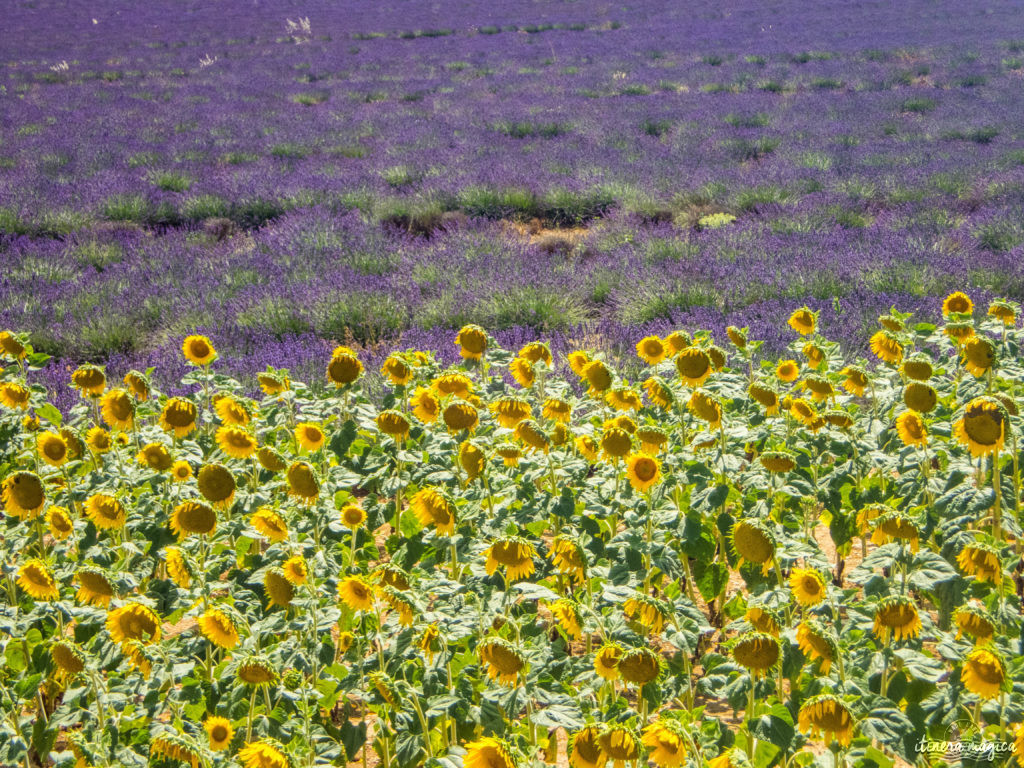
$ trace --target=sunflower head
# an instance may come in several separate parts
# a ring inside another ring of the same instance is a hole
[[[36,600],[56,600],[60,598],[59,588],[55,579],[44,562],[38,559],[29,559],[19,567],[17,574],[17,583],[26,593]]]
[[[648,648],[642,647],[630,650],[624,653],[618,663],[618,670],[621,677],[625,682],[640,686],[644,685],[658,678],[662,671],[661,661],[660,657]]]
[[[484,470],[486,465],[486,453],[479,443],[471,439],[467,439],[460,444],[458,452],[458,460],[461,467],[467,474],[468,478],[472,480],[479,476]]]
[[[343,506],[339,513],[342,524],[346,527],[353,531],[365,524],[367,518],[366,513],[361,506],[355,503],[350,503]]]
[[[794,597],[801,606],[812,607],[824,601],[827,593],[825,581],[820,572],[814,569],[802,568],[794,568],[790,574],[789,584]]]
[[[519,397],[506,397],[498,400],[491,407],[499,424],[508,429],[514,429],[518,423],[532,417],[532,407],[529,402]]]
[[[326,441],[326,437],[322,429],[319,425],[308,422],[297,424],[294,431],[295,437],[300,448],[310,452],[315,452],[321,449],[324,445]]]
[[[36,439],[36,445],[39,456],[49,465],[59,467],[66,463],[69,457],[69,452],[67,444],[61,435],[50,431],[39,433]]]
[[[186,763],[194,768],[198,768],[201,756],[200,750],[193,740],[184,734],[176,731],[164,730],[152,738],[150,744],[150,758],[163,759]]]
[[[961,569],[969,576],[974,576],[977,580],[1000,584],[1003,576],[1003,570],[998,551],[991,545],[978,541],[974,541],[963,548],[957,557],[957,561]]]
[[[675,360],[677,371],[684,384],[693,387],[699,387],[703,384],[713,371],[712,361],[705,350],[695,346],[690,346],[680,351]]]
[[[253,686],[269,684],[277,680],[278,676],[275,668],[268,658],[260,655],[247,655],[240,660],[236,668],[237,678],[245,684]]]
[[[795,331],[801,335],[806,336],[814,333],[817,325],[818,314],[805,306],[794,311],[791,315],[788,321],[788,325]]]
[[[599,740],[601,730],[598,726],[590,725],[571,735],[567,744],[567,752],[570,768],[603,768],[607,762],[608,758],[601,747]]]
[[[288,468],[286,475],[289,494],[296,497],[304,503],[311,503],[319,497],[320,487],[310,463],[297,461],[292,463]]]
[[[883,598],[876,607],[873,630],[875,635],[884,643],[888,643],[891,638],[899,642],[916,638],[920,633],[922,625],[916,605],[912,600],[904,596]]]
[[[592,396],[599,397],[611,387],[613,379],[611,371],[603,361],[599,360],[592,360],[586,364],[582,370],[582,378],[589,384],[588,393]]]
[[[193,365],[203,367],[207,366],[217,358],[217,354],[211,342],[207,337],[200,335],[190,335],[185,338],[182,345],[182,351],[187,361]]]
[[[342,579],[338,585],[339,597],[347,607],[354,611],[367,611],[373,609],[374,599],[374,589],[362,576],[354,575]]]
[[[512,750],[508,743],[493,737],[486,737],[465,745],[466,754],[463,760],[464,768],[517,768],[517,763]]]
[[[268,368],[268,370],[263,372],[258,373],[256,377],[261,389],[266,396],[277,396],[290,389],[291,383],[287,371],[278,371]]]
[[[63,678],[70,679],[75,677],[84,670],[86,662],[86,656],[77,645],[66,640],[62,640],[55,643],[50,649],[52,661]]]
[[[944,317],[952,317],[968,315],[972,314],[974,306],[972,300],[963,292],[958,291],[948,295],[944,300],[942,304],[942,313]]]
[[[905,446],[925,447],[928,443],[928,429],[919,413],[913,410],[906,410],[896,418],[895,424],[898,435]]]
[[[960,442],[967,446],[972,456],[979,457],[998,453],[1002,449],[1006,430],[1007,414],[1001,403],[993,398],[981,396],[973,399],[966,405],[960,418],[954,425],[954,434]]]
[[[755,631],[771,635],[775,637],[779,636],[781,629],[780,617],[776,611],[760,606],[751,606],[745,613],[744,618],[753,628]]]
[[[106,626],[112,638],[115,642],[123,644],[127,641],[132,640],[147,644],[158,642],[162,635],[160,618],[152,609],[140,603],[130,603],[108,612],[106,620]]]
[[[548,453],[552,443],[552,439],[540,426],[537,422],[532,419],[524,419],[517,424],[514,431],[515,437],[519,440],[531,451],[539,451],[543,453]]]
[[[57,541],[67,539],[74,531],[74,525],[67,508],[60,506],[51,506],[47,511],[45,517],[50,535]]]
[[[165,563],[168,574],[175,584],[182,588],[186,589],[190,587],[192,579],[192,570],[186,559],[183,551],[177,547],[168,547],[164,549]]]
[[[734,660],[749,671],[754,678],[764,677],[777,663],[781,655],[778,640],[770,634],[759,632],[749,632],[740,636],[733,646],[732,651]]]
[[[716,429],[721,425],[723,409],[721,401],[714,394],[702,389],[695,389],[688,402],[688,408],[697,417],[708,423],[709,428]]]
[[[727,336],[732,344],[737,348],[741,350],[746,349],[748,342],[748,328],[741,329],[735,326],[730,325],[726,329]]]
[[[31,519],[41,515],[46,499],[43,483],[38,475],[31,472],[19,471],[11,474],[3,481],[1,494],[6,514],[23,519]]]
[[[535,569],[533,558],[537,555],[532,544],[522,538],[506,536],[498,539],[485,551],[487,557],[485,567],[486,571],[489,576],[494,574],[500,566],[505,568],[508,580],[513,581],[527,577],[533,573]]]
[[[455,344],[460,347],[460,354],[463,358],[471,360],[478,360],[482,358],[488,347],[488,337],[486,331],[478,325],[471,324],[462,327],[456,336]]]
[[[238,757],[244,768],[290,768],[290,762],[278,741],[269,738],[265,738],[259,741],[247,743],[238,753]]]
[[[75,575],[75,580],[79,586],[75,598],[82,604],[106,608],[116,594],[115,589],[108,575],[98,567],[88,565],[79,568]]]
[[[338,388],[345,387],[354,383],[363,374],[363,365],[354,352],[346,347],[339,347],[335,349],[326,371],[327,380]]]
[[[664,410],[669,409],[675,401],[675,396],[671,388],[665,380],[659,376],[651,376],[642,385],[648,399],[651,403]]]
[[[519,351],[518,356],[534,363],[540,362],[549,367],[553,365],[553,358],[548,344],[540,341],[534,341],[523,346]]]
[[[685,764],[690,740],[689,736],[684,732],[682,724],[668,717],[664,716],[656,722],[650,724],[644,730],[641,741],[650,750],[648,758],[660,768],[677,768]]]
[[[1003,658],[992,646],[981,648],[976,648],[969,653],[965,659],[961,668],[961,681],[968,690],[983,699],[989,699],[996,698],[1007,686],[1006,666]]]
[[[264,577],[264,591],[269,606],[275,605],[283,607],[287,607],[294,598],[295,588],[282,569],[275,567],[268,569]]]
[[[239,641],[239,633],[231,617],[224,611],[218,608],[209,608],[199,618],[197,622],[204,636],[212,643],[227,650],[235,648]]]
[[[993,619],[981,605],[974,603],[970,603],[958,608],[954,615],[954,621],[957,627],[957,634],[958,640],[964,633],[973,639],[976,645],[982,646],[988,643],[994,636],[996,629]]]
[[[601,731],[598,740],[603,752],[617,765],[636,760],[639,756],[639,741],[632,729],[624,725],[618,724],[607,726]]]
[[[517,682],[519,673],[525,670],[526,664],[525,659],[521,652],[510,643],[500,638],[493,637],[485,640],[478,647],[478,653],[481,660],[485,665],[489,677],[498,681],[503,684],[514,686]]]
[[[879,546],[892,541],[908,544],[913,552],[918,550],[920,533],[916,524],[905,512],[887,509],[876,517],[871,524],[873,532],[872,537],[872,542]]]
[[[227,718],[218,716],[208,716],[203,723],[204,729],[208,738],[208,745],[211,751],[223,751],[229,748],[234,735],[234,730],[230,722]]]
[[[799,729],[813,739],[821,739],[828,745],[834,740],[847,747],[852,740],[855,724],[853,716],[846,704],[839,698],[831,694],[821,694],[807,699],[799,711],[798,719]]]
[[[194,404],[182,398],[175,397],[168,400],[165,404],[160,417],[160,425],[166,431],[172,432],[176,438],[183,438],[195,429],[197,420],[197,410]]]
[[[636,353],[644,362],[651,366],[656,365],[666,358],[668,353],[668,349],[663,341],[657,336],[651,335],[645,337],[636,343]]]
[[[381,371],[389,380],[393,386],[405,386],[413,379],[414,373],[412,365],[405,358],[404,354],[392,353],[385,360],[381,367]]]
[[[990,303],[988,311],[988,315],[998,320],[1006,327],[1015,327],[1020,307],[1014,303],[1004,300],[996,300]]]
[[[102,394],[106,386],[106,378],[102,369],[94,365],[86,364],[77,368],[72,374],[71,378],[73,386],[78,389],[83,397],[97,397]]]
[[[23,340],[11,332],[6,330],[0,333],[0,354],[15,360],[20,360],[25,358],[28,352],[26,344]]]
[[[417,492],[410,501],[410,507],[423,526],[434,526],[438,534],[449,536],[454,533],[455,523],[455,507],[442,491],[434,488],[424,488]]]
[[[736,521],[732,527],[731,536],[732,546],[739,559],[739,565],[748,562],[762,567],[762,572],[766,573],[773,560],[775,553],[775,542],[770,530],[762,520],[755,518],[745,518]]]
[[[108,494],[102,493],[96,493],[89,497],[85,504],[86,514],[97,528],[106,529],[118,529],[124,526],[126,521],[126,511],[118,499]]]
[[[894,334],[886,330],[879,330],[870,338],[870,346],[873,353],[882,361],[894,365],[898,365],[902,359],[904,350],[902,345]]]

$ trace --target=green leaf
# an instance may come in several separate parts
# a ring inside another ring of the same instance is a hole
[[[694,564],[693,573],[698,589],[705,600],[709,602],[718,596],[728,581],[729,571],[725,564],[718,562],[708,562],[698,559]]]
[[[534,714],[533,719],[534,724],[549,728],[556,728],[561,727],[571,732],[582,728],[584,724],[582,714],[578,708],[560,704],[556,704],[545,707]]]
[[[63,416],[56,407],[49,403],[45,403],[35,409],[36,414],[41,418],[59,427],[63,424]]]

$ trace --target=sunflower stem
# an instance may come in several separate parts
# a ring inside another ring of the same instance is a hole
[[[995,496],[993,511],[993,537],[998,543],[1002,540],[1001,517],[1001,493],[1000,470],[999,456],[998,451],[992,455],[993,477],[992,483]]]
[[[257,686],[253,686],[250,698],[248,711],[246,733],[246,740],[247,742],[251,741],[255,702],[257,693]]]

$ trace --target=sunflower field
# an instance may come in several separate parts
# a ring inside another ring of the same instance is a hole
[[[1019,306],[995,300],[984,315],[963,292],[942,304],[943,325],[922,324],[893,309],[870,342],[877,360],[845,361],[806,307],[792,312],[790,357],[768,361],[743,329],[730,327],[727,341],[681,330],[635,343],[647,378],[628,382],[597,354],[573,350],[564,367],[541,341],[507,352],[480,326],[466,325],[454,339],[464,364],[442,370],[430,351],[395,352],[381,367],[391,387],[382,402],[366,396],[364,366],[351,348],[337,347],[314,387],[272,368],[260,375],[258,398],[221,373],[211,340],[190,335],[181,349],[192,370],[181,383],[191,394],[169,397],[157,390],[148,370],[110,382],[102,368],[85,364],[69,374],[81,402],[62,414],[32,377],[44,360],[18,333],[1,333],[2,627],[0,765],[271,767],[332,765],[512,768],[550,763],[574,768],[923,765],[943,761],[952,726],[963,743],[989,746],[961,758],[1005,765],[1024,731],[1024,664],[1021,657],[1022,524]]]

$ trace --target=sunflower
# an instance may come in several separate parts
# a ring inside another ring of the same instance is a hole
[[[308,568],[306,563],[301,555],[296,555],[287,559],[281,567],[287,579],[294,585],[299,586],[305,584],[308,579]]]
[[[519,422],[532,417],[532,407],[527,401],[517,397],[506,397],[499,400],[490,407],[495,414],[496,418],[500,425],[509,429],[514,429]]]
[[[948,337],[958,346],[975,337],[975,328],[971,322],[947,322],[943,328],[944,334]]]
[[[668,334],[663,340],[669,356],[674,357],[687,348],[693,343],[691,336],[686,332],[681,330],[677,330]]]
[[[738,747],[731,749],[708,761],[707,768],[752,768],[750,761],[743,749]]]
[[[755,631],[771,635],[775,637],[779,636],[781,629],[779,618],[774,612],[759,606],[753,606],[748,609],[744,615],[744,619],[753,627]]]
[[[596,396],[600,395],[610,388],[612,383],[612,374],[604,362],[597,360],[593,360],[584,367],[582,373],[582,378],[586,379],[589,386],[588,393],[592,396]]]
[[[404,441],[408,436],[411,426],[407,417],[399,411],[393,409],[389,409],[379,413],[376,419],[376,425],[381,432],[391,437],[398,442]]]
[[[451,372],[440,375],[433,381],[432,385],[435,391],[444,397],[449,395],[464,399],[467,399],[473,391],[473,384],[471,379],[466,374],[459,372]]]
[[[715,396],[703,389],[696,389],[689,398],[688,405],[689,410],[697,417],[707,422],[710,429],[718,429],[721,425],[723,408],[721,403]]]
[[[85,655],[78,646],[70,642],[61,640],[55,643],[50,649],[51,657],[62,678],[70,679],[76,676],[84,670],[86,661]]]
[[[67,538],[72,534],[74,529],[72,520],[66,508],[59,506],[51,506],[47,511],[45,517],[50,534],[54,539],[59,541]]]
[[[937,393],[932,387],[919,381],[912,381],[904,388],[903,399],[904,403],[910,410],[923,414],[931,412],[937,406]]]
[[[516,357],[509,364],[509,369],[511,374],[518,384],[523,388],[530,388],[534,382],[536,377],[533,365],[529,360],[521,357]]]
[[[176,585],[184,589],[188,589],[191,586],[192,576],[191,570],[186,561],[183,551],[177,547],[167,547],[164,551],[166,568],[169,576]]]
[[[195,500],[188,500],[179,504],[174,508],[169,525],[172,532],[182,541],[190,534],[207,535],[212,533],[216,527],[217,517],[215,510],[207,505]]]
[[[995,362],[995,348],[990,341],[982,337],[974,336],[964,342],[961,348],[961,358],[966,369],[977,378],[983,377],[992,367]]]
[[[319,496],[320,486],[313,472],[312,466],[306,462],[293,462],[288,468],[286,475],[290,495],[294,495],[304,502],[311,503]]]
[[[72,373],[71,380],[74,387],[80,390],[81,396],[85,397],[90,396],[98,397],[102,394],[106,386],[106,378],[102,369],[96,366],[90,364],[86,364],[79,367]]]
[[[852,365],[844,367],[839,374],[845,377],[842,386],[847,392],[856,396],[863,396],[869,384],[869,380],[866,372],[858,366]]]
[[[210,715],[205,719],[203,725],[208,737],[208,745],[210,750],[215,752],[220,751],[227,750],[229,747],[234,735],[234,730],[229,720],[223,717]]]
[[[288,536],[288,526],[283,517],[275,511],[268,507],[260,507],[250,518],[251,525],[264,537],[274,542],[280,542],[286,540]]]
[[[238,631],[230,617],[223,611],[217,608],[209,608],[198,618],[197,622],[203,635],[212,643],[227,650],[235,648],[240,640]]]
[[[748,343],[747,333],[747,329],[740,329],[735,326],[729,325],[726,329],[727,336],[732,344],[741,350],[745,349]]]
[[[102,454],[111,450],[112,444],[109,433],[105,430],[97,426],[89,429],[86,435],[86,444],[95,454]]]
[[[266,571],[263,581],[264,591],[268,601],[268,607],[275,605],[283,607],[287,607],[294,598],[295,591],[293,585],[281,568],[273,567]]]
[[[423,526],[433,525],[438,535],[445,536],[450,536],[454,533],[455,525],[455,508],[443,493],[433,488],[425,488],[415,493],[410,502],[410,507]]]
[[[380,370],[390,381],[393,386],[405,386],[411,381],[414,375],[411,367],[400,355],[393,353],[387,357],[382,365]]]
[[[36,440],[37,451],[39,455],[47,464],[57,467],[62,466],[68,459],[68,447],[64,440],[59,434],[47,431],[40,434]]]
[[[881,360],[889,364],[898,365],[903,357],[903,348],[899,341],[891,332],[884,330],[879,330],[870,338],[870,346],[873,353]]]
[[[337,389],[355,382],[363,374],[363,365],[354,352],[346,347],[337,347],[326,369],[326,377],[329,382],[334,384]]]
[[[250,412],[242,402],[231,396],[226,395],[214,398],[214,409],[220,419],[224,425],[239,427],[247,427],[251,420]]]
[[[641,453],[631,455],[626,461],[627,476],[633,488],[638,492],[646,492],[661,480],[660,464],[657,458]]]
[[[190,335],[185,338],[182,345],[182,352],[188,362],[196,366],[203,367],[207,366],[217,358],[217,354],[210,341],[207,337],[199,335]]]
[[[997,697],[1004,688],[1006,681],[1006,671],[1005,664],[1001,656],[992,648],[977,648],[968,654],[961,669],[961,680],[966,688],[983,699],[991,699]]]
[[[340,511],[340,517],[342,524],[353,531],[365,524],[367,517],[366,513],[360,505],[353,503],[349,503],[342,507]]]
[[[916,638],[920,634],[922,626],[916,605],[907,597],[889,597],[881,600],[876,608],[873,630],[875,636],[884,643],[888,643],[891,637],[899,642]]]
[[[811,392],[812,399],[816,402],[821,402],[835,397],[835,391],[831,383],[827,379],[820,375],[816,374],[808,374],[805,378],[802,384],[803,388]]]
[[[0,332],[0,352],[9,357],[15,360],[20,360],[25,358],[27,354],[26,346],[13,334],[9,331]]]
[[[20,471],[10,475],[3,481],[1,494],[6,514],[23,519],[31,519],[36,517],[42,512],[46,499],[43,485],[38,475],[30,472]]]
[[[781,655],[779,643],[775,637],[769,634],[758,632],[750,632],[741,636],[733,647],[733,656],[736,662],[748,670],[754,678],[765,677],[767,673],[778,661]]]
[[[30,559],[21,565],[18,570],[17,581],[18,585],[35,600],[57,600],[60,596],[59,589],[55,580],[44,562],[38,559]]]
[[[667,382],[659,376],[652,376],[645,381],[642,386],[648,397],[651,403],[663,409],[668,409],[676,399]]]
[[[85,446],[81,439],[70,429],[65,427],[60,430],[60,435],[64,441],[67,448],[69,461],[80,458],[85,453]]]
[[[651,335],[643,338],[636,345],[636,351],[638,356],[646,363],[651,366],[656,365],[665,359],[668,351],[663,341],[657,336]]]
[[[926,447],[928,443],[928,430],[920,415],[916,411],[908,410],[897,416],[895,424],[899,437],[905,446],[911,446]]]
[[[644,426],[637,429],[635,433],[636,438],[640,441],[640,448],[641,452],[655,457],[669,441],[669,435],[664,429],[654,426]]]
[[[508,642],[500,638],[493,637],[483,641],[478,648],[479,657],[486,667],[488,676],[502,684],[515,686],[520,672],[524,671],[526,665],[525,660],[521,652]]]
[[[80,604],[107,608],[115,595],[115,590],[108,577],[103,571],[98,568],[90,566],[85,566],[78,569],[75,575],[79,587],[76,593],[76,599]]]
[[[171,469],[174,464],[171,454],[165,446],[159,443],[149,443],[143,447],[136,457],[137,461],[141,464],[155,471],[161,472]],[[190,468],[188,473],[191,474]]]
[[[583,371],[586,366],[592,359],[589,353],[581,350],[571,352],[567,356],[567,361],[570,368],[578,377],[583,378]]]
[[[567,744],[568,761],[571,768],[605,768],[608,758],[602,749],[599,742],[600,730],[597,726],[590,725],[571,735]]]
[[[780,411],[780,399],[778,394],[775,389],[770,386],[765,384],[753,383],[748,387],[748,393],[752,399],[765,408],[765,416],[772,416],[778,415]]]
[[[598,740],[602,750],[613,763],[613,768],[622,768],[626,763],[635,761],[639,756],[639,742],[631,729],[624,725],[612,725],[605,728],[599,736]]]
[[[414,603],[407,593],[400,590],[390,585],[384,585],[378,589],[378,595],[382,601],[398,614],[400,626],[412,626],[414,619]]]
[[[340,654],[346,654],[353,644],[355,639],[353,633],[346,631],[344,631],[339,633],[337,640],[337,647]]]
[[[247,684],[253,686],[269,684],[277,679],[277,673],[270,661],[266,657],[255,655],[246,656],[238,665],[236,671],[237,678]]]
[[[466,754],[463,759],[463,768],[516,768],[516,761],[510,748],[504,741],[491,737],[486,737],[466,745]]]
[[[788,581],[794,597],[801,606],[812,607],[821,603],[826,598],[826,587],[825,580],[817,570],[804,568],[794,568]]]
[[[972,300],[963,292],[958,291],[948,295],[944,300],[942,304],[942,313],[944,317],[949,317],[952,315],[965,315],[973,313],[974,306]]]
[[[484,471],[486,464],[486,456],[484,451],[479,444],[471,440],[465,440],[460,444],[457,456],[459,464],[467,474],[469,480],[473,480]]]
[[[587,564],[586,555],[583,549],[575,539],[563,535],[557,537],[552,541],[549,556],[557,572],[564,575],[578,582],[582,582],[585,578]]]
[[[905,324],[902,319],[892,314],[884,314],[878,317],[878,322],[882,327],[895,333],[901,332],[905,330]]]
[[[855,725],[851,712],[840,699],[830,694],[823,694],[812,697],[805,701],[799,712],[798,719],[799,728],[811,738],[820,738],[830,744],[834,739],[844,746],[848,746],[851,742]]]
[[[324,445],[326,441],[326,437],[322,429],[319,425],[307,422],[297,424],[294,430],[295,438],[300,448],[310,452],[315,452],[321,449]]]
[[[698,347],[686,347],[675,358],[677,371],[683,383],[694,388],[702,386],[713,370],[712,362],[706,351]]]
[[[764,452],[758,456],[758,460],[769,472],[777,474],[783,474],[792,471],[796,465],[795,457],[790,453],[786,451],[771,450]]]
[[[813,405],[803,398],[796,398],[791,401],[790,408],[790,414],[801,424],[809,427],[813,425],[815,421],[819,416]]]
[[[873,529],[872,542],[879,546],[894,540],[908,543],[912,552],[917,552],[919,545],[919,530],[912,520],[902,511],[886,511],[875,519],[872,524]]]
[[[181,733],[166,731],[153,738],[150,744],[150,754],[151,758],[172,760],[189,764],[193,768],[198,768],[200,761],[200,752],[190,739]]]
[[[638,686],[642,686],[658,678],[662,671],[660,657],[647,647],[633,649],[623,654],[618,663],[618,670],[621,677],[624,681]]]
[[[120,502],[114,497],[104,493],[96,493],[89,497],[85,504],[86,515],[97,528],[108,529],[118,529],[124,527],[126,520],[126,511]]]
[[[23,430],[27,433],[38,431],[41,427],[41,422],[38,416],[30,413],[23,418],[22,425]]]
[[[279,472],[288,466],[284,459],[278,451],[268,446],[263,446],[256,451],[256,457],[261,467],[266,470],[272,472]]]
[[[372,609],[374,600],[374,594],[372,586],[361,576],[349,576],[338,583],[338,591],[340,599],[353,611],[367,611]]]
[[[238,753],[238,757],[244,768],[290,768],[290,761],[276,742],[269,739],[264,739],[259,741],[247,743]]]
[[[814,333],[816,329],[817,319],[817,314],[805,306],[794,311],[788,319],[788,324],[791,328],[802,336],[806,336]]]
[[[628,387],[622,386],[612,388],[606,393],[605,400],[613,409],[620,411],[640,411],[643,405],[640,395],[634,390]]]
[[[578,640],[582,638],[582,622],[581,613],[578,604],[571,600],[563,598],[556,601],[550,606],[551,614],[570,640]]]
[[[522,420],[516,427],[514,434],[530,451],[540,451],[547,454],[552,444],[552,438],[548,436],[534,420],[530,419]]]
[[[973,576],[980,581],[985,581],[997,584],[1002,583],[1003,571],[998,552],[992,547],[981,542],[974,542],[964,547],[957,557],[957,562],[961,569],[968,575]]]
[[[576,438],[574,444],[578,452],[591,463],[596,463],[599,457],[598,453],[600,446],[596,440],[590,435],[581,435]]]
[[[668,612],[662,602],[647,595],[640,595],[626,600],[623,606],[624,615],[630,620],[638,623],[655,635],[660,634],[663,629],[666,616]]]
[[[108,391],[101,397],[100,404],[103,420],[113,429],[129,430],[133,427],[135,411],[135,401],[126,389],[117,388]]]
[[[676,721],[663,718],[646,727],[643,733],[641,741],[650,750],[648,758],[660,768],[678,768],[686,763],[688,749],[688,739],[682,731],[682,726]]]
[[[258,449],[258,443],[255,437],[243,428],[230,425],[222,425],[217,430],[215,436],[216,442],[223,453],[232,458],[246,459],[253,455]]]
[[[160,417],[160,427],[166,431],[172,431],[176,438],[181,438],[186,436],[196,428],[197,416],[197,410],[194,404],[181,398],[174,397],[168,400],[165,404]]]
[[[991,618],[983,608],[977,605],[969,604],[958,608],[954,615],[954,620],[957,627],[957,636],[958,640],[963,634],[969,635],[978,647],[987,644],[994,636],[996,628]]]
[[[268,396],[274,396],[279,395],[290,389],[291,383],[285,371],[274,371],[268,368],[268,371],[258,373],[256,377],[262,391]]]
[[[28,407],[31,393],[29,389],[15,382],[4,382],[0,384],[0,402],[9,409],[14,410],[19,409],[25,411]]]
[[[494,542],[485,552],[486,558],[485,570],[488,576],[493,575],[500,565],[506,568],[506,577],[508,581],[513,581],[530,576],[535,570],[533,559],[537,554],[532,544],[519,537],[503,537]]]
[[[151,388],[149,380],[145,374],[132,370],[127,373],[123,378],[123,383],[130,393],[141,403],[149,400],[151,393]]]
[[[991,317],[998,319],[1004,326],[1011,327],[1016,326],[1017,315],[1019,307],[1013,303],[1003,300],[996,300],[991,302],[987,314]]]
[[[762,574],[766,574],[773,561],[775,553],[775,542],[767,525],[762,521],[755,518],[738,519],[734,524],[731,533],[732,546],[739,559],[737,567],[741,567],[746,562],[761,566]]]
[[[825,351],[819,346],[811,342],[807,342],[802,348],[802,352],[808,360],[808,364],[812,369],[820,370],[824,367],[825,359]]]
[[[535,341],[523,346],[519,351],[518,356],[527,360],[532,363],[543,362],[546,366],[551,367],[553,363],[553,358],[549,347],[546,343]]]
[[[598,675],[607,680],[617,680],[620,676],[618,665],[625,651],[618,644],[612,643],[606,643],[596,652],[594,660],[594,668]]]
[[[161,623],[157,614],[151,609],[139,603],[130,603],[108,612],[106,620],[106,627],[114,642],[122,644],[129,640],[133,640],[148,644],[158,642],[161,637]]]
[[[958,440],[966,446],[975,458],[998,453],[1002,450],[1005,434],[1005,413],[999,402],[988,397],[976,397],[965,406],[962,417],[955,423],[953,431]]]

